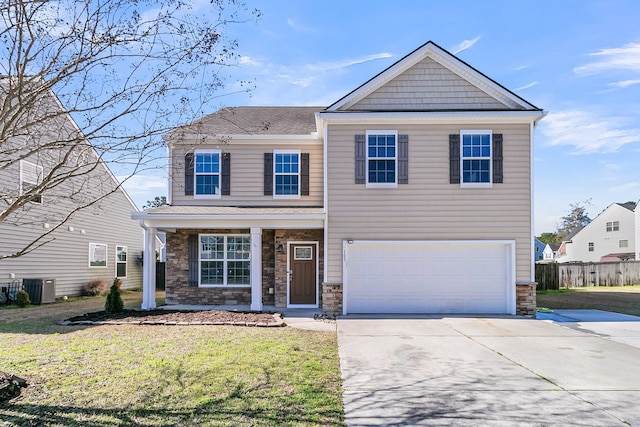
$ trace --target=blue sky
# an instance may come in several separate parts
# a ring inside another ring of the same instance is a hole
[[[418,47],[431,40],[523,98],[548,112],[535,131],[535,234],[555,230],[561,216],[568,212],[570,203],[591,200],[587,210],[592,219],[613,202],[639,201],[640,197],[640,12],[639,1],[516,1],[454,1],[359,1],[352,0],[313,2],[287,0],[247,1],[248,6],[260,9],[264,16],[257,22],[232,26],[230,35],[238,40],[240,57],[237,65],[220,71],[229,75],[228,83],[210,112],[224,106],[257,105],[329,105]],[[157,176],[136,176],[127,189],[138,206],[166,191],[161,169]],[[254,80],[256,88],[249,94],[240,92],[235,80]]]

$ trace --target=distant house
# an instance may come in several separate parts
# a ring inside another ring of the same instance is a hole
[[[142,287],[142,269],[141,264],[144,236],[138,224],[131,221],[130,214],[136,207],[104,163],[97,162],[97,153],[84,138],[71,116],[64,111],[52,91],[33,105],[30,122],[39,123],[20,134],[9,135],[2,143],[2,158],[0,162],[0,212],[7,212],[12,203],[20,198],[29,199],[0,222],[0,256],[6,256],[22,250],[45,233],[50,233],[30,248],[24,255],[0,260],[0,284],[5,292],[22,284],[24,279],[53,279],[55,283],[55,296],[80,295],[86,282],[99,278],[110,284],[115,277],[120,278],[124,288]],[[43,178],[58,173],[65,167],[74,168],[80,176],[73,176],[53,182]],[[9,100],[8,81],[0,79],[0,98]],[[82,207],[104,194],[109,194],[98,202],[87,207]],[[78,210],[67,218],[68,213]]]
[[[534,242],[534,249],[535,247],[534,256],[534,260],[535,262],[539,261],[543,259],[543,253],[546,246],[547,245],[536,238]]]
[[[543,256],[542,260],[545,261],[550,261],[555,260],[558,256],[558,252],[560,248],[561,245],[557,244],[546,244],[544,249],[543,252]]]
[[[535,313],[534,246],[531,231],[533,130],[544,112],[430,41],[327,107],[239,107],[223,109],[167,134],[169,171],[169,205],[134,214],[150,237],[158,231],[167,232],[166,304],[243,304],[260,311],[265,304],[280,307],[313,307],[336,313],[488,313],[529,314]],[[145,250],[143,308],[155,308],[152,251],[151,245]]]
[[[576,230],[565,239],[560,248],[557,261],[561,263],[572,262],[593,262],[616,261],[635,259],[636,241],[635,204],[613,203],[600,214],[590,223],[584,227]]]

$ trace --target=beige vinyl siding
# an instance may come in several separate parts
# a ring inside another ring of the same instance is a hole
[[[290,140],[282,142],[275,141],[271,143],[231,140],[227,146],[222,147],[222,151],[230,153],[231,157],[230,175],[231,185],[230,195],[223,196],[219,199],[208,199],[196,198],[184,195],[184,158],[186,153],[198,149],[216,149],[216,146],[195,145],[185,143],[178,145],[173,149],[172,200],[172,205],[211,206],[227,206],[231,205],[246,206],[323,206],[323,148],[321,140]],[[302,153],[309,153],[309,195],[294,199],[280,199],[264,195],[264,153],[273,153],[275,149],[298,151]]]
[[[471,109],[506,109],[505,105],[490,96],[459,76],[430,58],[426,58],[369,95],[348,109],[351,110],[442,110]]]
[[[142,268],[136,260],[143,250],[143,232],[138,222],[131,219],[131,213],[135,209],[123,192],[118,190],[96,205],[77,212],[67,223],[53,233],[54,240],[30,253],[20,257],[0,260],[0,285],[5,286],[12,281],[10,274],[14,274],[16,279],[33,278],[56,279],[56,297],[82,294],[82,286],[91,279],[99,278],[111,283],[116,274],[115,255],[115,245],[127,246],[127,277],[122,279],[123,288],[140,288],[142,284]],[[50,194],[44,193],[42,205],[32,205],[22,218],[20,226],[8,220],[0,224],[0,234],[2,238],[2,252],[5,253],[22,248],[28,242],[47,231],[44,227],[47,218],[59,217],[69,205],[55,200]],[[89,268],[89,242],[107,244],[107,267]],[[105,174],[103,168],[101,172],[95,174],[103,181]]]
[[[367,126],[330,125],[328,131],[328,269],[327,281],[342,281],[342,240],[347,239],[392,240],[516,240],[516,280],[530,280],[531,258],[530,214],[531,210],[529,133],[529,125],[464,125],[429,125],[375,126],[375,130],[392,129],[409,136],[409,184],[388,189],[366,188],[364,184],[354,184],[354,135],[366,133]],[[449,184],[449,134],[458,132],[462,129],[490,129],[495,133],[502,133],[504,140],[504,184],[493,184],[493,188],[460,188],[459,184]]]

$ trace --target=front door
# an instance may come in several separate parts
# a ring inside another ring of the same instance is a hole
[[[317,246],[314,242],[309,244],[290,244],[289,261],[290,265],[289,276],[289,304],[294,305],[313,305],[317,304],[316,292],[316,251]]]

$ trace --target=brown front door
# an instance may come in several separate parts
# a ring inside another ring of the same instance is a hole
[[[290,268],[290,299],[289,303],[293,305],[316,305],[316,244],[291,244],[289,256]]]

